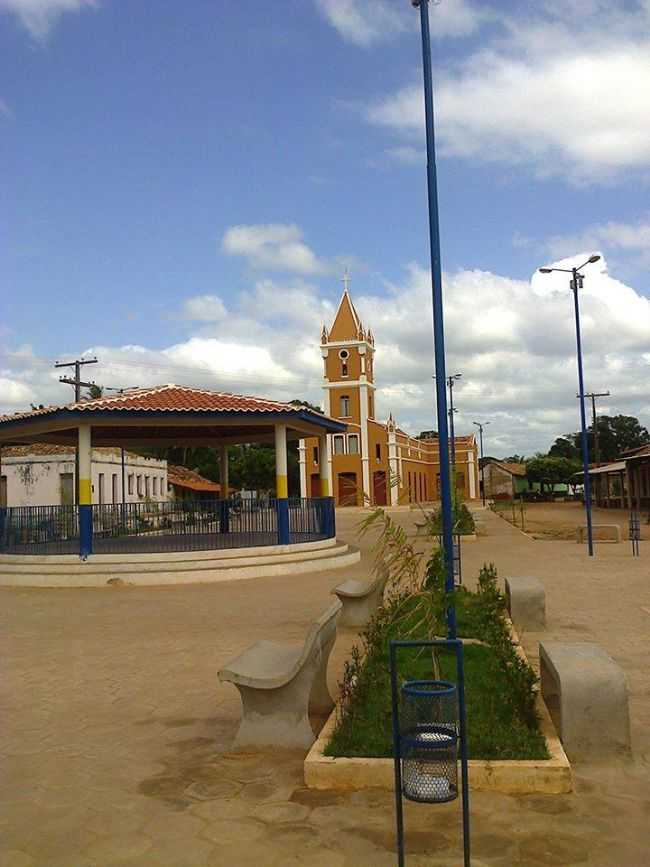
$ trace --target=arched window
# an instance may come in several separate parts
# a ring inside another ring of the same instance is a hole
[[[340,398],[340,417],[350,417],[350,399],[348,395],[342,395]]]

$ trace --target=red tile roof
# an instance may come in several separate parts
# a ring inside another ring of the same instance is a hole
[[[0,417],[0,421],[16,420],[53,413],[62,409],[86,412],[103,411],[207,412],[297,413],[306,411],[318,415],[305,407],[263,398],[219,392],[171,384],[153,387],[129,389],[114,395],[81,401],[63,406],[49,406],[34,410]]]
[[[491,461],[486,461],[486,464],[493,464],[503,469],[512,475],[523,477],[525,477],[527,472],[525,463],[512,463],[495,460]]]
[[[176,486],[196,491],[206,491],[218,493],[221,491],[221,485],[217,483],[204,478],[199,473],[182,466],[168,465],[167,478],[169,483]]]

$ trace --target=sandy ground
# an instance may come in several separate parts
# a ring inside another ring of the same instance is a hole
[[[524,529],[533,536],[553,540],[576,540],[576,528],[580,525],[586,525],[584,506],[578,502],[559,503],[525,503]],[[630,514],[628,509],[615,509],[593,508],[592,513],[593,524],[617,524],[621,529],[621,538],[624,544],[631,546],[628,541],[629,519]],[[647,510],[641,513],[641,540],[650,541],[650,525]],[[518,504],[515,509],[517,526],[521,527],[521,513]]]
[[[362,562],[348,571],[175,588],[109,588],[97,590],[2,589],[0,775],[0,867],[199,867],[309,865],[316,867],[387,867],[395,864],[393,804],[389,793],[315,793],[303,788],[301,753],[229,754],[241,709],[235,688],[216,680],[217,669],[255,640],[262,638],[300,643],[311,619],[328,605],[330,588],[346,576],[366,574],[372,554],[364,547]],[[650,862],[650,548],[642,543],[641,558],[632,559],[627,545],[600,546],[592,562],[575,542],[535,542],[493,514],[484,514],[487,535],[462,547],[465,580],[486,560],[496,563],[501,574],[538,575],[547,589],[548,630],[522,637],[532,661],[541,637],[597,641],[623,666],[629,682],[634,756],[629,763],[576,767],[573,795],[512,797],[475,792],[472,797],[473,864],[497,867],[570,867],[574,865],[647,867]],[[458,803],[440,807],[408,806],[408,867],[461,864]],[[354,636],[341,632],[330,663],[330,682],[333,690]],[[354,542],[357,510],[338,514],[339,536]],[[397,519],[411,531],[416,513],[400,512]]]

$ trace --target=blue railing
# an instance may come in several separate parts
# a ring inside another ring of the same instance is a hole
[[[77,553],[90,550],[94,553],[158,553],[266,546],[284,543],[293,544],[327,539],[335,536],[334,502],[332,498],[292,498],[284,501],[272,498],[129,503],[91,506],[92,534],[90,548],[80,540],[78,507],[74,506],[51,506],[11,507],[0,511],[0,552],[18,554],[50,554]]]

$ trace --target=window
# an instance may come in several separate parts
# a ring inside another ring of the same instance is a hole
[[[154,476],[153,481],[153,496],[157,496],[158,492],[158,478]]]
[[[137,494],[138,496],[142,496],[142,477],[141,475],[137,475],[136,480],[136,484]]]
[[[343,361],[341,365],[341,376],[344,377],[348,377],[348,366],[347,362]]]
[[[118,503],[118,478],[117,474],[113,473],[112,476],[112,487],[111,491],[112,497],[112,503]]]
[[[357,434],[348,435],[348,454],[359,454],[359,439]]]
[[[0,507],[5,507],[7,504],[7,476],[3,474],[0,478]]]
[[[164,477],[161,477],[160,482],[160,492],[161,496],[165,496],[166,490],[165,485],[165,481]]]
[[[343,435],[334,435],[333,439],[334,443],[334,454],[344,454],[344,439]]]
[[[60,473],[60,483],[61,505],[72,505],[74,502],[74,473]]]
[[[146,475],[145,480],[145,496],[148,497],[150,496],[150,477]]]
[[[105,478],[104,473],[99,473],[98,478],[98,500],[99,504],[103,504],[105,497]]]
[[[348,395],[344,395],[340,397],[340,415],[343,417],[350,417],[350,399]]]
[[[134,491],[134,475],[129,473],[128,478],[128,493],[129,495],[133,495]]]
[[[463,472],[456,472],[456,489],[464,489],[465,483],[465,477]]]
[[[381,461],[381,445],[380,443],[376,443],[375,450],[376,457],[376,461],[379,462]]]
[[[369,408],[368,410],[369,418],[374,418],[374,398],[372,393],[369,393],[368,398],[368,404]]]

